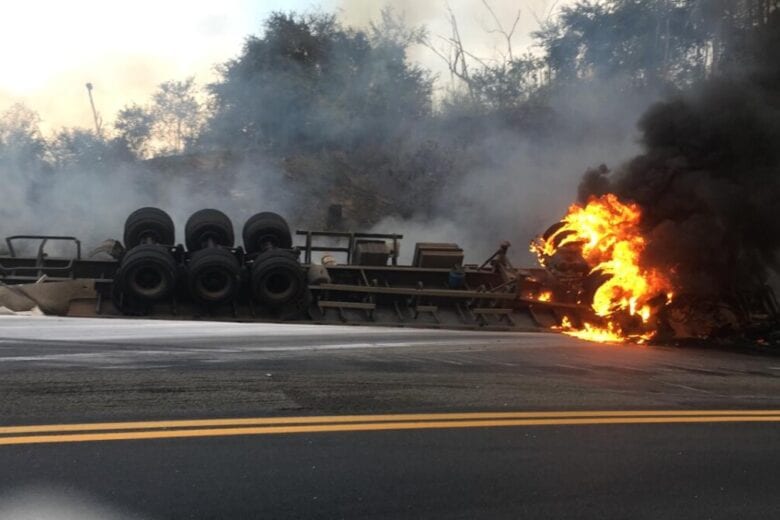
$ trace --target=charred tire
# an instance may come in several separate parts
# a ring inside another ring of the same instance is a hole
[[[272,212],[261,212],[250,217],[244,225],[242,235],[245,249],[247,253],[255,253],[274,248],[281,249],[288,249],[292,247],[292,236],[288,225],[284,218],[277,214]]]
[[[136,300],[150,302],[165,300],[171,296],[176,286],[177,272],[176,262],[167,247],[154,244],[143,244],[135,247],[125,254],[114,280],[119,292]]]
[[[236,257],[228,250],[217,248],[207,248],[196,252],[192,256],[187,269],[189,290],[192,297],[197,301],[207,304],[221,304],[233,301],[238,293],[240,285],[240,264]]]
[[[124,233],[124,244],[127,249],[130,249],[147,242],[170,245],[174,243],[175,239],[175,231],[174,224],[171,218],[167,213],[160,209],[152,207],[145,207],[137,210],[130,214],[125,222]]]
[[[232,247],[234,243],[234,233],[232,223],[227,215],[220,211],[215,209],[203,209],[192,214],[187,221],[185,227],[185,243],[189,251],[197,251],[213,245],[228,247]]]
[[[274,308],[297,302],[305,295],[306,286],[304,273],[299,263],[287,252],[271,250],[261,254],[255,261],[251,271],[251,290],[253,298],[263,305]]]

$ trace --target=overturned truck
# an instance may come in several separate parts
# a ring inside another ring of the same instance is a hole
[[[507,256],[509,244],[504,242],[482,265],[464,264],[464,251],[454,243],[415,243],[412,265],[399,265],[401,234],[386,234],[297,230],[294,237],[285,219],[272,212],[257,213],[246,221],[241,232],[242,245],[237,247],[232,222],[222,211],[206,208],[191,215],[184,227],[184,244],[176,244],[174,222],[164,210],[148,207],[134,211],[126,220],[123,241],[109,240],[85,256],[80,240],[67,236],[18,235],[6,238],[7,252],[0,257],[0,282],[6,291],[0,305],[14,311],[40,310],[45,314],[76,316],[135,316],[159,318],[359,324],[501,330],[546,330],[559,324],[563,318],[579,321],[592,313],[588,306],[568,301],[549,301],[557,285],[545,269],[523,269],[512,266]],[[62,243],[71,244],[72,255],[48,254],[48,249],[63,251]]]
[[[237,246],[232,221],[216,208],[197,211],[185,222],[184,244],[177,244],[173,219],[161,209],[146,207],[131,213],[125,223],[123,241],[109,240],[85,256],[79,239],[67,236],[16,235],[5,239],[7,252],[0,254],[0,312],[38,312],[55,315],[90,317],[132,316],[154,318],[351,324],[520,331],[559,330],[570,333],[605,323],[590,304],[604,277],[589,271],[577,248],[562,247],[539,268],[514,267],[508,257],[509,243],[505,242],[481,264],[464,264],[464,251],[455,243],[415,243],[411,265],[398,264],[402,235],[369,233],[298,230],[293,234],[284,218],[273,212],[259,212],[248,219],[241,230],[242,245]],[[657,339],[709,337],[722,331],[777,330],[778,308],[774,294],[767,288],[737,298],[693,299],[676,295],[673,302],[662,302],[651,320],[640,320],[633,312],[620,318],[624,338],[631,339],[631,329]]]

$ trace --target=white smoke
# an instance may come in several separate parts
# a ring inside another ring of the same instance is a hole
[[[628,96],[613,85],[599,84],[560,93],[549,102],[562,128],[560,135],[540,138],[497,127],[487,135],[469,152],[468,163],[477,163],[461,177],[442,184],[434,195],[435,218],[420,214],[406,220],[394,217],[383,220],[373,229],[384,232],[396,232],[425,241],[457,242],[467,251],[468,261],[479,261],[494,251],[502,239],[512,242],[511,257],[521,263],[535,262],[527,247],[532,239],[561,217],[577,196],[577,187],[586,169],[607,162],[609,166],[617,166],[638,152],[637,116],[656,98],[652,95]]]
[[[292,213],[293,197],[287,190],[288,183],[278,168],[270,162],[244,162],[225,176],[196,169],[173,172],[150,171],[142,165],[127,164],[112,172],[98,171],[75,171],[57,174],[31,172],[23,169],[4,169],[0,174],[5,188],[0,209],[0,236],[33,234],[77,236],[87,250],[107,238],[122,239],[125,218],[134,210],[146,206],[159,207],[170,214],[176,227],[177,241],[183,242],[184,225],[189,215],[202,208],[214,208],[225,212],[233,222],[238,244],[243,222],[258,211],[274,211],[284,215]]]

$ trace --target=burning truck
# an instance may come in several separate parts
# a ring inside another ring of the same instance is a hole
[[[351,324],[519,331],[557,331],[593,341],[642,343],[680,338],[699,338],[777,328],[778,308],[774,293],[765,285],[744,294],[704,298],[677,292],[674,272],[666,272],[646,262],[641,208],[607,193],[571,207],[565,216],[530,244],[540,264],[529,268],[515,267],[509,259],[510,243],[504,242],[481,264],[464,264],[464,251],[455,243],[416,243],[411,265],[399,265],[401,234],[297,230],[294,235],[283,216],[265,211],[249,217],[242,228],[242,244],[237,246],[232,221],[216,208],[197,211],[185,222],[184,244],[176,244],[174,220],[160,208],[140,208],[126,219],[123,241],[109,240],[85,256],[76,237],[21,235],[6,238],[7,253],[0,257],[0,307],[13,312],[38,311],[46,314],[96,317],[128,316],[154,318]],[[54,243],[73,247],[70,255],[47,253]]]
[[[644,253],[649,243],[642,225],[642,210],[637,204],[622,201],[614,194],[608,193],[598,197],[591,195],[586,204],[572,204],[566,216],[531,243],[531,250],[564,292],[553,297],[589,304],[597,320],[576,323],[565,315],[558,329],[567,334],[594,341],[631,341],[642,343],[655,339],[686,338],[703,338],[732,335],[749,331],[766,331],[777,327],[778,305],[772,287],[762,283],[731,294],[710,292],[699,293],[681,292],[675,269],[663,270],[648,261]]]

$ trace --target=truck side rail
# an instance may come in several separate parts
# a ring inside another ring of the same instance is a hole
[[[296,235],[306,237],[304,246],[302,246],[304,253],[304,263],[311,264],[312,252],[332,252],[345,253],[347,257],[347,263],[350,264],[352,260],[352,254],[357,239],[369,239],[392,240],[393,244],[391,254],[391,261],[393,266],[397,265],[400,248],[399,242],[404,236],[400,234],[366,233],[352,232],[318,231],[302,230],[296,230]],[[348,246],[339,246],[327,245],[329,246],[315,245],[313,243],[315,238],[324,238],[347,239]]]

